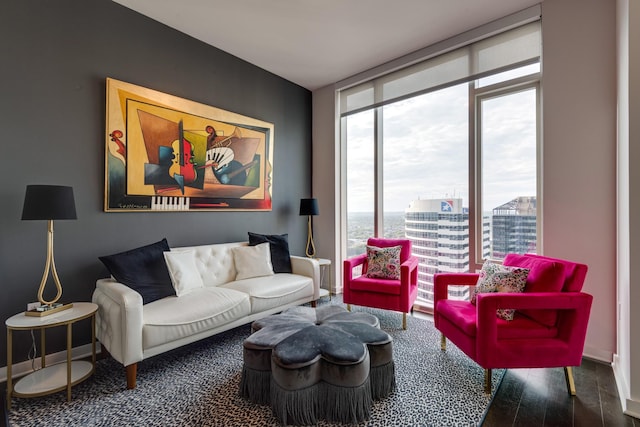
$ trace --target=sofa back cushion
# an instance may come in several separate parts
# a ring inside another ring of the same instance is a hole
[[[530,271],[526,281],[525,292],[561,292],[565,282],[565,277],[564,264],[558,261],[547,259],[542,257],[528,256],[516,254],[508,254],[502,263],[507,266],[515,266],[529,269]],[[519,310],[519,312],[545,325],[550,326],[555,325],[557,318],[557,310]]]
[[[190,250],[194,251],[195,259],[195,263],[203,282],[204,287],[217,286],[234,281],[237,274],[235,267],[233,254],[230,248],[249,245],[247,242],[234,242],[230,243],[212,244],[197,246],[172,248],[172,251]]]

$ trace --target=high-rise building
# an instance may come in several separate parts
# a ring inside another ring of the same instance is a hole
[[[508,253],[536,253],[536,232],[537,228],[536,215],[536,197],[518,197],[492,210],[492,258],[497,259],[502,259]]]
[[[433,274],[440,272],[469,272],[469,221],[468,208],[462,206],[462,198],[442,199],[414,200],[405,211],[405,236],[412,241],[412,254],[419,258],[418,277],[418,298],[428,304],[433,304]],[[490,221],[488,217],[483,217],[483,256],[488,257],[490,248]],[[449,293],[452,297],[463,298],[468,297],[468,287],[461,287]]]

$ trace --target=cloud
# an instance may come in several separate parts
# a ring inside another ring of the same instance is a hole
[[[401,101],[382,107],[383,163],[383,202],[385,211],[402,211],[415,199],[462,197],[464,206],[468,206],[468,85],[463,84]],[[535,195],[536,179],[536,158],[535,93],[531,90],[483,101],[483,124],[482,128],[484,211],[489,210],[519,196]],[[347,148],[347,202],[349,212],[373,210],[374,113],[372,109],[346,118]]]

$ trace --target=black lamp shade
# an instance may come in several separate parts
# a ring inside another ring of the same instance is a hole
[[[22,215],[22,220],[52,220],[77,219],[73,191],[73,187],[52,185],[27,185]]]
[[[309,198],[305,199],[300,199],[300,208],[299,215],[303,215],[307,216],[312,215],[319,215],[319,209],[317,199],[313,198]]]

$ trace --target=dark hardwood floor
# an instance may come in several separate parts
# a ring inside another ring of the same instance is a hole
[[[528,427],[594,427],[598,426],[611,427],[640,427],[640,420],[623,414],[612,367],[608,364],[584,358],[582,365],[573,369],[574,378],[576,386],[576,396],[572,397],[568,395],[563,368],[545,369],[512,369],[507,371],[482,424],[482,427],[503,427],[507,426]],[[413,316],[433,321],[433,316],[429,313],[414,311]]]
[[[583,358],[582,366],[573,369],[577,395],[571,398],[567,392],[563,368],[545,369],[516,369],[508,370],[500,386],[484,420],[483,427],[505,426],[536,427],[541,426],[560,427],[564,426],[585,427],[599,426],[614,427],[621,426],[640,427],[640,420],[623,414],[612,369],[609,365]]]

